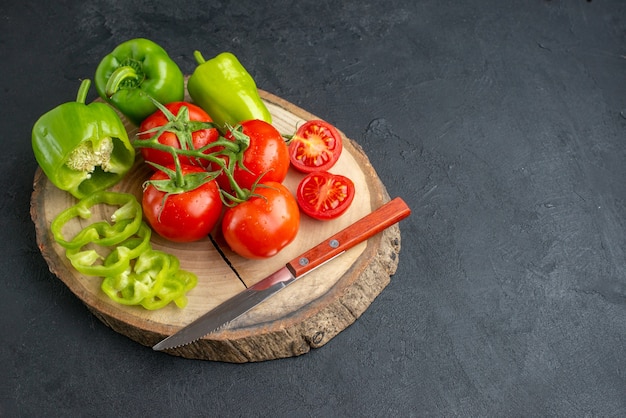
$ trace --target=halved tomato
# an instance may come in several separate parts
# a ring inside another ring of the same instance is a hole
[[[320,220],[328,220],[336,218],[342,214],[348,209],[352,202],[355,194],[355,187],[353,181],[344,176],[325,172],[313,172],[304,177],[298,186],[296,196],[298,204],[303,212],[313,218]]]
[[[321,120],[310,120],[299,127],[289,144],[289,148],[290,160],[293,167],[299,171],[306,173],[317,171],[327,171],[336,163],[340,156],[343,148],[341,135],[337,129],[329,123]]]

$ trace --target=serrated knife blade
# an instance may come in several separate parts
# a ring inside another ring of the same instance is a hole
[[[192,322],[174,334],[154,345],[153,349],[158,351],[176,348],[192,343],[221,328],[314,269],[336,257],[349,249],[373,236],[410,215],[411,210],[401,198],[397,197],[297,257],[290,261],[286,265],[259,282],[234,296]]]

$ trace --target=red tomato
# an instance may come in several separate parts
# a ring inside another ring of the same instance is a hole
[[[227,243],[234,252],[244,257],[254,259],[272,257],[295,239],[299,228],[300,215],[297,202],[286,187],[277,182],[264,183],[264,187],[257,187],[254,192],[264,197],[253,196],[248,200],[233,207],[226,209],[222,222],[222,233]]]
[[[217,183],[213,180],[192,190],[178,194],[169,194],[166,198],[166,193],[158,190],[149,182],[143,193],[142,204],[144,215],[153,230],[166,239],[177,242],[187,242],[196,241],[208,235],[217,223],[222,209],[222,203]],[[196,166],[181,165],[183,174],[206,171],[204,169]],[[164,180],[168,178],[167,174],[158,169],[149,180]]]
[[[174,102],[164,105],[175,117],[182,106],[186,106],[189,114],[189,121],[212,122],[211,117],[201,108],[191,103],[185,102]],[[144,133],[150,130],[166,125],[168,120],[164,113],[160,110],[157,111],[145,119],[141,124],[138,130],[139,134],[138,139],[148,139],[155,134],[154,132],[148,133]],[[217,140],[219,136],[219,132],[214,128],[209,129],[202,129],[195,131],[191,131],[192,145],[194,149],[199,149]],[[141,148],[141,152],[145,161],[149,161],[163,166],[167,166],[174,163],[173,159],[170,153],[164,151],[147,148]],[[160,135],[158,139],[160,143],[180,149],[181,145],[179,139],[175,133],[168,131]],[[181,164],[208,166],[208,160],[203,160],[197,161],[196,159],[184,156],[180,156]],[[214,150],[207,150],[207,154]]]
[[[302,211],[311,217],[321,220],[326,220],[333,219],[341,215],[348,209],[352,202],[355,194],[355,187],[353,182],[347,177],[326,172],[315,172],[309,174],[299,183],[296,194],[298,204]]]
[[[285,179],[290,163],[288,149],[282,136],[271,124],[261,120],[250,120],[241,122],[242,132],[250,138],[250,146],[244,151],[243,162],[248,171],[237,166],[234,170],[233,175],[237,183],[241,188],[250,189],[258,179],[260,175],[264,174],[260,182],[264,183],[272,181],[281,183]],[[218,182],[223,189],[231,190],[227,176],[223,174],[218,177]],[[232,139],[232,133],[228,132],[225,138]]]
[[[327,171],[336,163],[340,156],[343,148],[341,135],[337,129],[332,125],[322,120],[311,120],[299,127],[296,132],[289,145],[290,160],[293,167],[299,171],[306,173],[317,171]]]

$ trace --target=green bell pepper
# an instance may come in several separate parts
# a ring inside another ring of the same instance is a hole
[[[195,51],[194,56],[198,64],[188,81],[187,89],[194,102],[204,109],[221,129],[227,129],[227,125],[234,126],[243,121],[257,119],[272,123],[271,115],[261,98],[254,80],[234,55],[228,52],[224,52],[206,62],[199,51]]]
[[[163,104],[184,100],[184,76],[178,66],[161,46],[147,39],[138,38],[126,41],[119,45],[109,54],[102,59],[96,70],[95,77],[95,85],[100,97],[114,106],[134,124],[138,125],[148,116],[157,110],[151,98]]]
[[[109,106],[104,103],[94,102],[86,106],[85,102],[91,81],[87,79],[82,81],[76,101],[62,104],[41,116],[34,125],[32,131],[32,146],[36,160],[50,181],[58,188],[67,191],[77,198],[82,198],[96,191],[105,189],[117,183],[131,168],[135,160],[135,151],[129,140],[127,132],[118,114]]]

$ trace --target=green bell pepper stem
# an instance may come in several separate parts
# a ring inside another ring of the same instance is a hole
[[[51,231],[56,242],[66,249],[74,249],[82,247],[89,243],[104,246],[110,246],[120,243],[137,232],[142,224],[142,208],[135,196],[130,194],[105,191],[101,191],[92,194],[58,214],[51,223]],[[92,216],[91,207],[100,204],[119,207],[111,216],[112,225],[106,221],[96,222],[82,229],[72,239],[67,239],[63,233],[64,226],[74,218],[88,219]]]
[[[88,92],[91,85],[91,80],[89,79],[84,79],[79,87],[77,94],[76,102],[78,103],[85,104]]]
[[[147,117],[157,110],[151,99],[155,99],[162,103],[167,103],[184,100],[184,75],[178,66],[161,46],[150,40],[142,38],[136,38],[121,43],[102,59],[97,68],[94,78],[96,88],[100,97],[116,108],[137,126]]]
[[[228,125],[233,126],[247,120],[258,119],[271,123],[272,119],[271,115],[265,104],[260,97],[255,81],[239,61],[236,56],[228,52],[224,52],[209,60],[205,60],[199,51],[194,51],[194,56],[198,65],[188,81],[187,89],[193,101],[205,110],[224,132]]]
[[[104,103],[95,102],[87,105],[85,102],[91,83],[88,79],[82,81],[75,101],[61,104],[40,117],[34,125],[32,131],[32,148],[37,162],[52,184],[80,199],[96,191],[107,189],[120,181],[133,165],[135,160],[135,151],[129,140],[127,131],[117,113],[109,106]]]
[[[140,82],[140,74],[136,70],[136,69],[129,65],[119,67],[112,73],[110,77],[107,81],[105,88],[106,95],[110,97],[119,91],[125,83],[134,82],[132,83],[139,84]]]
[[[66,256],[76,270],[85,275],[102,277],[115,276],[121,274],[129,268],[131,261],[149,250],[150,246],[151,229],[143,222],[136,235],[140,239],[129,239],[117,246],[106,258],[99,254],[96,250],[92,249],[81,251],[83,247],[75,248],[66,249]],[[103,260],[102,264],[93,264],[99,260]]]

